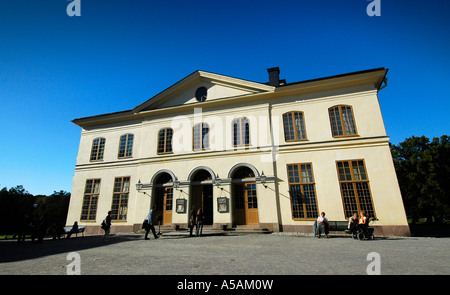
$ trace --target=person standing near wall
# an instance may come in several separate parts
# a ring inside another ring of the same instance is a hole
[[[190,234],[191,238],[193,236],[192,234],[193,228],[196,223],[196,213],[195,206],[192,206],[192,210],[190,211],[189,222]]]
[[[105,232],[103,239],[104,240],[106,240],[110,232],[111,222],[111,211],[108,211],[108,213],[106,217],[103,221],[101,227],[102,225],[102,228]]]
[[[329,227],[328,220],[325,216],[325,212],[321,212],[321,216],[319,216],[317,220],[318,237],[319,239],[321,237],[321,233],[325,233],[325,234],[328,239]]]
[[[196,236],[200,236],[202,235],[202,231],[204,222],[204,216],[203,212],[201,208],[199,208],[196,215],[196,226],[197,224],[196,231]]]

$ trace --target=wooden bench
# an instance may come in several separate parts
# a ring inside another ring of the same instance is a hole
[[[77,234],[80,233],[81,233],[83,237],[84,236],[84,232],[86,228],[86,226],[79,226],[77,231],[72,231],[72,226],[67,226],[69,227],[64,227],[65,236],[66,235],[75,233],[77,238]]]
[[[330,227],[329,232],[334,232],[339,231],[345,232],[348,228],[348,221],[328,221],[328,223]],[[317,221],[315,221],[314,226],[314,236],[317,236]]]

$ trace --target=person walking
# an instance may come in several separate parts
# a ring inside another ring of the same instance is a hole
[[[157,208],[155,207],[157,206],[153,205],[147,217],[147,221],[148,221],[147,225],[145,229],[145,240],[149,240],[148,235],[151,229],[153,235],[155,239],[159,238],[156,233],[155,231],[154,222],[154,210]]]
[[[103,221],[102,224],[102,228],[105,232],[103,239],[104,240],[106,240],[110,232],[111,222],[111,211],[108,211],[108,213],[106,217]]]
[[[190,237],[194,236],[192,234],[193,228],[196,223],[196,213],[195,206],[192,206],[192,210],[190,212],[189,223],[190,233]]]
[[[202,235],[202,231],[204,222],[204,215],[201,208],[199,208],[196,215],[196,235],[197,237]]]

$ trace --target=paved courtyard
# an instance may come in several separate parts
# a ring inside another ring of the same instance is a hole
[[[79,268],[81,275],[101,274],[124,275],[146,275],[279,275],[356,274],[367,274],[368,265],[376,260],[367,254],[374,252],[379,254],[378,269],[382,275],[412,274],[417,275],[441,274],[450,275],[450,238],[378,238],[372,241],[360,241],[345,237],[318,238],[279,234],[255,234],[193,237],[181,236],[162,236],[158,239],[144,240],[141,234],[117,234],[104,241],[100,235],[59,240],[46,240],[41,244],[34,244],[28,241],[23,245],[19,245],[14,241],[0,241],[0,275],[16,275],[40,274],[63,275],[67,274],[68,265],[73,261],[69,253],[76,252],[81,262]]]

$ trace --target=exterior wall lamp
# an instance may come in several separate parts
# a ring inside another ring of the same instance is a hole
[[[218,174],[217,174],[214,181],[214,185],[217,186],[221,186],[222,182],[222,180],[220,179]]]
[[[140,178],[138,182],[136,185],[137,192],[138,190],[140,193],[141,189],[142,191],[143,185],[140,180]]]
[[[266,189],[268,186],[266,185],[267,177],[266,175],[265,177],[263,170],[262,173],[259,178],[260,178],[260,183],[263,184],[263,185]]]
[[[173,187],[176,189],[178,189],[180,185],[180,182],[177,177],[175,177],[175,181],[173,183]]]

